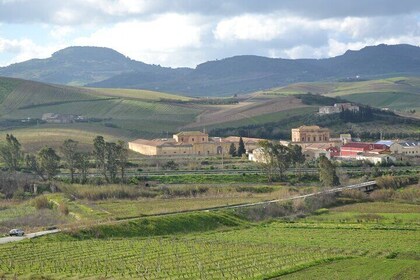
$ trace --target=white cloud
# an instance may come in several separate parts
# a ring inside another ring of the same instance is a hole
[[[278,20],[266,16],[260,15],[252,15],[248,14],[227,19],[221,21],[217,24],[216,28],[213,33],[216,39],[221,41],[226,40],[249,40],[268,41],[273,39],[283,32],[285,28],[280,24]]]
[[[201,46],[201,38],[202,30],[196,23],[193,16],[191,17],[173,14],[166,14],[149,21],[145,21],[133,20],[126,22],[119,23],[113,26],[105,27],[86,37],[78,38],[73,43],[77,45],[104,46],[112,48],[134,59],[156,64],[172,65],[171,60],[180,60],[176,57],[178,51],[190,48],[197,48]],[[188,57],[184,57],[185,60],[188,64]]]
[[[0,38],[0,53],[10,54],[14,57],[10,60],[4,61],[0,61],[0,63],[4,66],[14,63],[25,61],[34,58],[46,58],[50,56],[53,51],[57,50],[57,46],[50,46],[46,47],[37,45],[31,40],[27,39],[11,40]]]
[[[53,38],[60,40],[64,39],[66,37],[71,34],[75,32],[74,28],[73,28],[69,26],[52,26],[49,33]]]

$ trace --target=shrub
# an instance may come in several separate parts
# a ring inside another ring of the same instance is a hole
[[[59,204],[58,209],[60,213],[66,216],[69,215],[69,211],[70,212],[67,204],[63,202]]]
[[[270,193],[274,191],[274,188],[270,186],[262,186],[258,187],[248,186],[238,186],[237,188],[236,186],[236,191],[238,192],[242,192],[259,193]]]
[[[314,211],[315,216],[316,215],[326,214],[329,213],[329,209],[325,208],[321,208]]]
[[[365,193],[359,190],[351,189],[347,190],[345,190],[341,192],[341,196],[346,198],[350,198],[356,200],[366,200],[368,197],[369,196]]]
[[[380,189],[372,192],[369,197],[373,200],[376,201],[391,201],[395,194],[395,191],[392,189]]]
[[[52,204],[48,199],[46,196],[42,195],[43,196],[39,196],[35,198],[34,197],[33,203],[32,201],[34,207],[39,210],[42,209],[50,209],[52,208]]]
[[[409,185],[409,184],[413,184],[418,182],[418,177],[402,176],[397,176],[399,177],[387,175],[377,178],[376,180],[378,187],[388,189],[395,189]]]

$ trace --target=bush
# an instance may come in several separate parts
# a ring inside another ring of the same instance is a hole
[[[418,177],[412,176],[395,176],[385,175],[387,176],[383,176],[376,179],[377,184],[379,188],[390,189],[395,189],[400,188],[406,186],[410,184],[413,184],[418,182]]]
[[[363,201],[368,199],[368,195],[362,191],[353,189],[348,189],[350,190],[345,190],[341,192],[341,197],[349,198],[355,200],[361,200]]]
[[[262,186],[258,187],[248,186],[238,186],[237,188],[236,186],[236,191],[238,192],[242,192],[259,193],[270,193],[274,191],[274,188],[269,186]]]
[[[326,214],[329,213],[329,209],[325,208],[321,208],[314,211],[315,216],[316,215]]]
[[[70,212],[67,204],[63,202],[59,204],[58,209],[60,213],[66,216],[69,215],[69,211]]]
[[[51,209],[53,205],[52,204],[48,199],[46,196],[42,195],[42,196],[35,197],[32,203],[35,208],[39,210],[42,209]]]
[[[376,201],[388,201],[392,200],[395,195],[395,191],[392,189],[380,189],[372,192],[369,197],[373,200]]]

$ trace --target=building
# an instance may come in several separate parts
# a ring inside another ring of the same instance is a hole
[[[376,154],[389,153],[389,147],[383,144],[365,143],[356,143],[352,142],[354,143],[348,143],[341,146],[340,151],[340,157],[347,158],[353,158],[355,159],[358,155],[368,153],[372,154]]]
[[[356,156],[355,159],[358,160],[370,162],[370,163],[375,164],[392,163],[396,161],[396,158],[391,156],[388,154],[376,154],[364,153],[366,154],[361,154]]]
[[[291,130],[292,138],[292,142],[297,143],[324,142],[328,142],[330,139],[330,132],[328,128],[321,128],[318,126],[300,126],[299,128],[295,128]]]
[[[420,156],[420,142],[418,141],[400,141],[386,140],[382,140],[375,143],[376,144],[383,144],[389,147],[391,153],[396,154],[398,154],[410,156]]]
[[[333,105],[335,106],[323,106],[319,108],[319,113],[320,115],[331,114],[339,113],[345,110],[353,111],[354,112],[358,112],[359,110],[359,106],[351,104],[352,103],[337,103]]]
[[[240,137],[235,137],[233,136],[225,138],[217,137],[209,137],[208,134],[198,131],[186,131],[173,135],[173,138],[165,139],[167,138],[149,140],[145,139],[139,139],[129,142],[129,149],[142,154],[152,156],[160,156],[205,155],[222,155],[220,154],[228,155],[230,146],[233,143],[238,147]],[[263,139],[251,138],[243,138],[246,151],[256,148],[258,142]]]
[[[63,124],[67,123],[71,123],[75,122],[75,121],[78,116],[69,114],[65,114],[49,113],[44,113],[41,119],[46,122],[49,123],[59,123]]]
[[[305,156],[306,159],[316,159],[323,155],[327,157],[329,159],[339,156],[339,148],[333,144],[331,143],[308,143],[303,146],[302,151]]]

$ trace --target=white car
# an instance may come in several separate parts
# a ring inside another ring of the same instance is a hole
[[[24,231],[21,229],[12,229],[11,231],[10,229],[9,235],[12,236],[22,236],[24,235]]]

